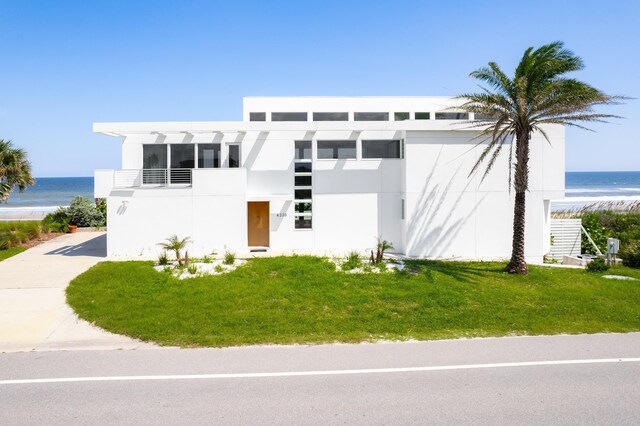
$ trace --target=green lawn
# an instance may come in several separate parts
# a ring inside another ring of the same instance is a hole
[[[26,248],[22,247],[11,247],[13,248],[4,249],[0,250],[0,261],[1,261],[16,255],[26,250]]]
[[[485,336],[568,333],[620,332],[640,330],[640,281],[607,280],[584,270],[532,267],[528,276],[513,276],[502,272],[504,263],[415,262],[411,264],[412,273],[350,274],[335,271],[333,264],[317,257],[295,256],[254,259],[229,274],[181,280],[154,270],[151,262],[105,262],[97,265],[75,279],[67,289],[67,300],[81,317],[110,331],[165,345],[194,346],[222,346],[269,343],[355,342],[382,339],[428,339]],[[610,272],[640,278],[640,271],[620,267]]]

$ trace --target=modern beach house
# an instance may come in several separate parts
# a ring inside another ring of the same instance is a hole
[[[469,175],[485,144],[478,145],[478,130],[469,126],[476,117],[454,110],[458,100],[446,97],[246,97],[243,101],[243,121],[94,123],[94,132],[120,138],[122,145],[122,169],[95,171],[95,197],[107,199],[108,212],[107,255],[156,257],[160,250],[158,243],[173,234],[193,240],[188,252],[193,256],[229,250],[241,253],[256,250],[307,253],[336,253],[373,248],[378,236],[392,243],[397,253],[420,258],[498,259],[510,256],[514,194],[508,187],[508,149],[484,181],[481,173]],[[550,200],[564,198],[564,127],[550,125],[546,130],[550,143],[540,135],[533,135],[530,165],[530,190],[527,196],[526,251],[528,261],[539,262],[550,249]]]

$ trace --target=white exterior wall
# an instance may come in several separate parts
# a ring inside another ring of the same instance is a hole
[[[190,255],[198,256],[226,249],[241,252],[247,251],[247,201],[270,201],[270,249],[275,251],[342,252],[372,248],[378,235],[394,244],[395,251],[415,257],[496,259],[510,255],[514,196],[508,192],[507,152],[481,184],[479,174],[467,177],[481,150],[472,139],[475,134],[447,120],[434,120],[434,113],[454,105],[450,98],[312,98],[245,98],[243,115],[248,122],[250,112],[348,112],[352,121],[354,112],[389,112],[392,121],[394,112],[431,112],[431,120],[388,122],[172,123],[128,123],[97,125],[98,131],[123,136],[122,169],[142,169],[142,143],[174,144],[221,143],[224,168],[228,163],[228,144],[240,143],[241,169],[194,169],[191,187],[113,189],[108,180],[113,180],[113,171],[96,171],[96,196],[108,194],[108,252],[110,256],[136,256],[155,257],[160,250],[158,243],[172,234],[191,237]],[[315,149],[318,140],[405,139],[405,159],[313,160],[313,230],[294,229],[294,140],[312,140]],[[560,127],[549,127],[550,145],[538,134],[532,139],[530,191],[527,195],[526,253],[528,260],[540,262],[549,249],[549,199],[562,197],[564,189],[564,130]],[[401,208],[403,198],[406,207],[403,221]]]

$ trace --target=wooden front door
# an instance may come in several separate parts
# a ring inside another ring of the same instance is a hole
[[[253,247],[269,247],[269,202],[261,202],[248,202],[248,246]]]

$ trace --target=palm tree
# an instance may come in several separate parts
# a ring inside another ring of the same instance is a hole
[[[489,88],[481,87],[482,92],[460,95],[459,99],[465,100],[461,109],[475,114],[477,121],[471,126],[482,129],[478,137],[480,144],[488,142],[469,175],[476,172],[482,163],[486,163],[483,180],[492,168],[505,144],[509,145],[509,189],[513,185],[515,197],[511,259],[505,271],[511,273],[527,274],[528,269],[525,259],[525,200],[528,189],[528,164],[532,132],[538,132],[549,142],[544,126],[548,124],[568,125],[588,130],[580,122],[603,122],[614,115],[595,113],[593,107],[597,105],[614,104],[624,97],[610,96],[581,81],[564,76],[569,72],[581,70],[584,66],[582,59],[565,48],[562,42],[553,42],[534,50],[533,46],[526,50],[515,71],[513,78],[509,78],[496,63],[490,61],[488,65],[473,72],[469,75],[487,84]],[[515,164],[512,163],[515,147]]]
[[[179,265],[182,266],[182,261],[181,252],[186,246],[190,242],[190,238],[188,237],[181,239],[175,234],[164,240],[166,241],[158,244],[166,250],[174,252]]]
[[[25,191],[27,187],[35,184],[35,180],[31,174],[31,166],[28,160],[26,151],[20,148],[14,147],[11,141],[0,139],[0,202],[7,202],[11,192],[17,187],[21,193]]]

